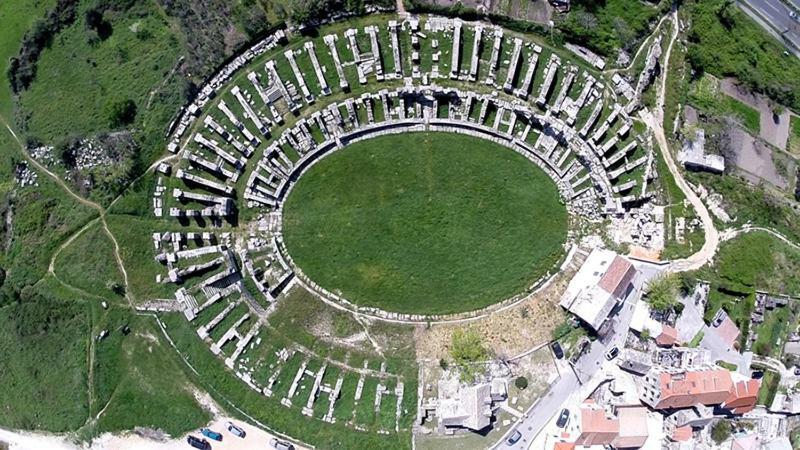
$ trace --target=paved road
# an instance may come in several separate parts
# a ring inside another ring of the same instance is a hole
[[[550,388],[547,394],[529,409],[516,425],[510,429],[493,448],[497,450],[527,450],[536,437],[562,408],[564,404],[572,393],[579,389],[582,384],[596,382],[593,378],[600,370],[605,358],[605,354],[613,345],[623,349],[633,311],[633,307],[641,295],[642,288],[645,282],[659,274],[662,268],[655,265],[640,262],[637,266],[641,274],[635,285],[635,291],[631,293],[627,301],[616,311],[612,312],[614,323],[614,333],[602,341],[598,339],[593,342],[588,352],[582,356],[574,367],[574,371],[567,368],[560,372],[560,377]],[[515,445],[506,445],[506,438],[515,430],[519,430],[523,436]]]
[[[800,0],[788,0],[788,4],[798,10],[800,10]]]
[[[800,49],[800,22],[789,17],[790,7],[781,0],[742,0],[742,2],[760,15],[767,24],[776,32],[792,43],[796,49]],[[800,10],[800,0],[791,0],[794,7]]]
[[[519,430],[523,436],[515,445],[507,445],[506,440],[507,436],[504,436],[500,442],[494,446],[495,449],[509,450],[509,449],[520,450],[528,449],[534,439],[538,434],[560,409],[562,404],[579,385],[579,381],[573,372],[568,370],[562,373],[560,378],[550,388],[547,394],[539,400],[511,430]],[[510,435],[511,431],[506,435]]]

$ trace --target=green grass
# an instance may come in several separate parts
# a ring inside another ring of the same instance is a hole
[[[114,164],[82,171],[82,176],[92,176],[94,183],[86,195],[106,205],[126,183],[164,151],[164,135],[167,125],[185,100],[184,76],[172,72],[183,50],[182,39],[156,2],[143,1],[106,15],[113,28],[111,36],[104,40],[90,41],[90,32],[85,23],[85,12],[94,2],[79,3],[76,22],[61,31],[41,54],[37,67],[36,78],[28,89],[19,94],[17,118],[24,123],[25,135],[55,146],[69,137],[90,136],[116,131],[120,127],[110,122],[109,105],[131,99],[136,105],[136,119],[129,127],[140,150],[118,157]],[[78,180],[76,189],[88,191]]]
[[[570,13],[557,18],[557,27],[565,36],[569,40],[586,46],[606,56],[616,57],[616,50],[621,48],[634,53],[638,44],[648,33],[651,23],[657,19],[660,13],[660,9],[648,3],[635,0],[608,0],[601,2],[589,0],[573,1]],[[668,7],[670,2],[660,1],[661,5]]]
[[[794,294],[800,291],[800,278],[797,274],[800,269],[800,251],[795,250],[771,235],[764,232],[749,232],[721,245],[714,265],[703,272],[701,277],[710,280],[716,280],[725,290],[747,294],[756,289],[774,293]]]
[[[6,247],[0,257],[0,264],[6,272],[6,278],[2,288],[1,304],[16,299],[24,288],[34,284],[45,275],[51,256],[60,243],[82,227],[96,215],[94,211],[65,194],[63,190],[50,179],[41,172],[38,176],[39,187],[29,187],[18,189],[13,180],[12,171],[15,163],[21,160],[22,156],[8,132],[3,128],[0,132],[0,173],[3,180],[0,184],[3,197],[2,205],[11,206],[13,226],[2,234]]]
[[[459,135],[422,133],[383,137],[352,145],[320,162],[300,180],[285,204],[284,229],[287,248],[306,275],[331,291],[341,291],[345,297],[361,305],[377,306],[388,310],[434,314],[477,309],[520,292],[550,268],[560,256],[566,228],[566,215],[554,184],[544,174],[520,156],[496,144]]]
[[[341,362],[358,369],[362,368],[364,359],[369,360],[371,366],[379,367],[382,361],[386,361],[388,372],[407,378],[415,378],[417,368],[413,332],[413,328],[407,326],[378,322],[363,324],[355,320],[352,315],[329,306],[304,289],[296,287],[283,298],[269,318],[270,329],[275,332],[267,339],[273,342],[278,336],[282,339],[300,344],[319,355]],[[357,347],[343,346],[331,339],[344,339],[365,331],[381,346],[386,357],[377,354],[367,341]]]
[[[61,301],[36,292],[25,301],[0,308],[0,383],[6,393],[0,412],[0,422],[3,426],[18,429],[57,431],[73,430],[82,425],[88,416],[87,354],[90,325],[89,309],[85,303],[77,301]]]
[[[125,431],[138,426],[163,430],[173,436],[179,436],[206,423],[210,418],[210,414],[200,406],[194,396],[194,389],[182,372],[176,355],[159,331],[153,319],[139,316],[131,316],[128,310],[111,309],[97,327],[109,329],[109,337],[96,344],[95,367],[96,405],[93,412],[97,413],[99,409],[105,408],[96,425],[96,433]],[[125,336],[119,330],[124,323],[131,327],[131,333]]]
[[[176,62],[180,48],[177,38],[155,4],[144,2],[129,13],[117,15],[112,22],[113,34],[106,40],[94,45],[89,43],[83,13],[89,2],[82,2],[76,23],[64,30],[49,48],[42,52],[35,81],[21,97],[21,106],[32,114],[27,123],[31,133],[51,143],[70,134],[92,134],[109,129],[103,108],[108,101],[130,98],[135,101],[140,112],[145,112],[150,89],[162,80]]]
[[[123,285],[123,279],[113,254],[113,244],[98,222],[94,222],[68,246],[63,249],[56,259],[54,270],[59,279],[88,292],[99,296],[118,297],[110,288],[113,284]]]
[[[704,267],[694,274],[699,278],[711,282],[712,286],[705,312],[704,318],[708,323],[719,308],[723,308],[740,329],[740,345],[744,344],[750,326],[750,316],[755,304],[755,291],[759,290],[777,294],[793,294],[800,291],[800,278],[796,275],[800,269],[800,251],[795,250],[771,235],[763,232],[748,232],[722,244],[713,265]],[[764,355],[770,355],[777,349],[775,344],[787,334],[787,323],[793,319],[788,307],[774,311],[767,312],[764,323],[758,325],[756,331],[760,335],[753,347],[754,352]]]
[[[792,115],[790,121],[790,131],[788,147],[791,152],[796,155],[800,154],[800,117]]]
[[[715,364],[728,370],[731,371],[735,372],[737,370],[737,366],[734,364],[730,363],[720,360],[719,360],[715,362]]]
[[[763,93],[780,103],[796,109],[800,109],[800,79],[796,75],[800,70],[800,61],[792,55],[785,55],[783,44],[771,36],[743,12],[733,3],[728,3],[724,0],[695,0],[686,4],[692,26],[688,34],[689,48],[688,59],[692,67],[699,72],[708,72],[719,77],[732,76],[755,91]]]
[[[777,392],[780,381],[780,375],[772,371],[766,370],[764,374],[758,394],[757,404],[761,405],[770,406],[772,403]]]
[[[181,314],[167,314],[162,317],[170,336],[178,347],[181,353],[197,371],[196,375],[187,368],[184,369],[191,379],[209,391],[212,396],[224,406],[228,406],[230,402],[255,419],[293,437],[321,448],[338,448],[347,449],[366,448],[407,449],[411,447],[410,430],[408,426],[399,433],[391,433],[387,435],[379,435],[373,432],[358,432],[341,421],[331,425],[316,418],[309,418],[301,414],[298,408],[286,408],[279,403],[282,396],[277,393],[272,397],[266,397],[255,392],[244,383],[237,379],[224,365],[222,361],[212,355],[205,344],[198,339],[194,331]],[[407,390],[406,395],[411,403],[416,404],[416,390]],[[337,405],[337,417],[341,414]],[[408,414],[414,415],[413,408]]]
[[[694,106],[710,114],[720,116],[731,116],[741,123],[746,130],[756,136],[760,134],[760,113],[752,107],[722,92],[719,85],[719,80],[715,77],[707,74],[692,84],[688,97],[689,102]]]
[[[762,185],[754,186],[736,176],[728,176],[720,177],[712,174],[694,173],[689,173],[688,179],[693,183],[700,183],[722,196],[725,210],[735,221],[724,226],[727,227],[748,224],[771,228],[796,241],[800,240],[800,222],[798,214],[793,209],[790,202]]]
[[[0,3],[0,15],[3,19],[3,26],[0,30],[0,67],[2,71],[2,77],[0,77],[0,115],[11,122],[12,116],[12,95],[7,76],[8,64],[9,59],[18,53],[21,39],[36,18],[42,17],[47,9],[51,7],[55,2],[54,0],[9,0]]]
[[[725,97],[723,102],[728,110],[741,121],[743,126],[752,133],[757,136],[760,132],[760,114],[757,110],[742,102],[732,97]]]
[[[764,322],[758,325],[756,329],[758,336],[753,345],[753,351],[758,354],[764,356],[772,356],[779,357],[782,351],[784,341],[791,325],[797,323],[797,318],[793,315],[790,307],[786,306],[770,311],[766,311]]]
[[[165,266],[155,261],[152,237],[153,232],[163,232],[166,228],[156,220],[127,215],[112,214],[107,216],[107,222],[110,230],[117,238],[120,248],[120,254],[128,274],[128,291],[138,300],[144,301],[154,298],[172,298],[176,288],[174,284],[155,282],[156,274],[166,276],[167,270]]]
[[[0,424],[5,427],[60,432],[78,430],[81,436],[90,437],[107,431],[114,432],[132,429],[137,426],[159,428],[173,435],[179,435],[206,422],[210,416],[195,402],[191,386],[178,365],[177,356],[159,334],[152,318],[133,315],[122,302],[111,302],[108,311],[100,307],[99,301],[83,297],[49,277],[34,288],[25,291],[23,301],[0,308],[0,383],[14,396],[7,396],[0,411]],[[94,339],[103,329],[111,333],[100,342]],[[132,333],[123,336],[119,327],[129,324]],[[95,418],[102,411],[97,421],[88,421],[89,417]]]
[[[699,331],[691,340],[688,344],[688,347],[692,348],[696,348],[702,340],[704,336],[704,332],[703,331]]]

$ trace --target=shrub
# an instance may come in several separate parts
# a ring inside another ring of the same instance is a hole
[[[718,445],[730,438],[731,434],[731,425],[729,421],[725,420],[721,420],[712,427],[711,433],[711,437]]]
[[[650,282],[647,293],[647,299],[653,309],[659,311],[667,311],[674,308],[679,304],[678,297],[680,289],[680,281],[677,275],[673,274],[667,274],[661,276]]]
[[[120,101],[110,102],[106,105],[106,114],[111,128],[117,128],[131,124],[135,120],[137,113],[137,108],[135,102],[130,99]]]
[[[13,92],[18,93],[28,88],[35,78],[38,60],[43,49],[47,47],[61,30],[75,22],[78,0],[59,0],[54,8],[50,10],[44,18],[38,19],[24,35],[18,56],[10,59],[7,75]]]
[[[456,329],[451,338],[451,343],[450,354],[456,365],[460,368],[463,381],[472,381],[482,373],[482,368],[478,363],[484,361],[489,358],[489,353],[483,343],[481,336],[473,330]]]
[[[524,376],[520,376],[516,378],[514,383],[517,388],[521,390],[527,389],[528,385],[528,380]]]
[[[688,2],[687,9],[690,13],[692,26],[688,36],[689,45],[688,60],[696,73],[709,72],[719,77],[732,76],[750,89],[768,96],[779,103],[795,108],[800,107],[800,84],[796,75],[800,69],[800,63],[796,58],[784,55],[784,49],[782,45],[754,22],[732,2],[728,0],[703,0]]]

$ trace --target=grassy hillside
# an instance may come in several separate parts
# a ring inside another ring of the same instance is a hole
[[[800,60],[792,55],[785,55],[783,45],[771,36],[748,17],[732,2],[724,0],[704,0],[688,2],[686,6],[690,14],[691,26],[688,36],[689,46],[688,59],[692,67],[699,72],[708,72],[719,77],[732,76],[755,91],[763,93],[775,100],[796,110],[800,110],[800,79],[797,75],[800,71]]]
[[[195,400],[195,388],[182,373],[178,358],[164,339],[152,318],[132,315],[126,304],[109,298],[110,307],[106,310],[100,306],[101,298],[87,297],[48,278],[33,288],[27,289],[19,301],[0,308],[0,385],[15,395],[7,396],[0,409],[0,426],[21,429],[33,429],[57,432],[81,430],[87,438],[103,432],[128,430],[138,426],[157,428],[175,436],[200,426],[209,420],[209,415]],[[110,334],[104,340],[95,339],[104,329]],[[126,324],[130,330],[127,335],[121,331]]]
[[[61,243],[90,220],[96,216],[96,212],[65,194],[57,184],[43,174],[39,174],[36,186],[19,187],[14,181],[13,172],[16,166],[22,159],[18,146],[6,129],[0,129],[0,178],[2,182],[2,199],[0,205],[0,213],[5,219],[0,229],[2,233],[3,252],[0,256],[0,266],[5,272],[5,279],[2,285],[0,305],[16,299],[25,287],[34,284],[45,275],[51,256]]]
[[[112,308],[98,319],[97,329],[108,329],[111,335],[96,346],[93,375],[95,386],[92,408],[93,416],[103,411],[92,430],[97,433],[122,431],[140,427],[160,429],[175,437],[206,423],[210,418],[209,413],[199,406],[194,395],[197,390],[182,373],[179,360],[151,317],[132,317],[126,308]],[[126,335],[119,330],[126,325],[132,330]]]
[[[574,42],[590,48],[605,56],[615,59],[620,48],[633,54],[644,37],[649,33],[650,25],[656,21],[660,15],[668,10],[670,1],[661,1],[655,6],[647,2],[636,0],[608,0],[604,1],[586,0],[573,1],[569,12],[558,19],[557,26],[565,35],[568,41]]]
[[[0,67],[2,71],[0,78],[0,114],[8,120],[12,118],[12,97],[10,88],[8,84],[8,79],[5,75],[8,69],[8,60],[18,52],[21,38],[37,18],[42,16],[46,10],[52,6],[55,0],[7,0],[0,3],[0,21],[4,25],[0,30]]]
[[[61,280],[85,291],[98,296],[118,297],[123,293],[119,289],[124,283],[113,253],[113,245],[109,237],[101,227],[99,222],[93,222],[88,228],[58,254],[54,266],[54,272]]]
[[[90,320],[88,307],[82,302],[66,302],[54,299],[51,295],[36,292],[26,295],[24,301],[0,308],[0,383],[6,393],[0,409],[0,424],[6,427],[55,431],[73,430],[81,426],[88,416],[86,355],[89,343]]]

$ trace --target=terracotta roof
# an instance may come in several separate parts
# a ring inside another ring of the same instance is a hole
[[[760,382],[752,378],[735,382],[730,371],[720,368],[714,369],[694,370],[677,373],[663,372],[658,375],[660,398],[654,409],[673,409],[686,408],[700,404],[708,406],[715,405],[720,405],[736,414],[743,414],[754,409],[757,399]]]
[[[742,414],[753,410],[756,404],[758,393],[760,386],[760,382],[754,379],[750,379],[745,381],[739,381],[732,386],[729,396],[725,401],[724,407],[730,410],[736,414]]]
[[[691,426],[687,426],[679,427],[674,429],[670,438],[674,441],[680,442],[684,442],[692,439],[693,434]]]
[[[562,442],[558,442],[554,444],[553,450],[571,450],[575,449],[575,443]]]
[[[659,374],[659,381],[661,396],[656,409],[684,408],[698,404],[709,405],[721,404],[728,398],[733,384],[730,372],[724,369],[688,371],[675,374],[666,372]]]
[[[662,325],[662,332],[656,337],[656,341],[657,345],[662,346],[671,346],[676,344],[677,340],[677,330],[673,327],[666,325]]]
[[[634,266],[627,260],[619,256],[616,256],[600,280],[598,285],[607,292],[613,295],[618,299],[623,297],[629,285],[632,281],[636,273]]]
[[[580,425],[581,433],[575,444],[587,446],[596,445],[610,445],[619,434],[619,420],[615,418],[611,418],[607,417],[605,410],[597,407],[583,407],[581,410],[581,421]]]

